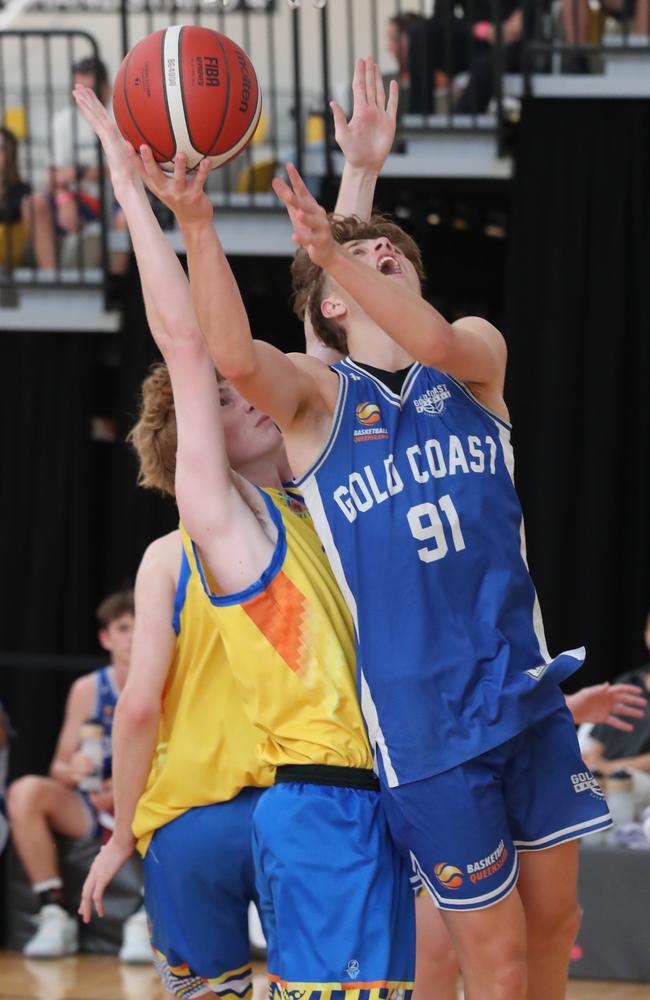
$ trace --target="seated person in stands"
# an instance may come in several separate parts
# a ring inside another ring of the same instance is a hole
[[[48,777],[26,775],[9,786],[8,810],[13,842],[40,903],[36,932],[23,949],[27,957],[54,958],[78,952],[78,923],[74,914],[79,901],[67,898],[61,876],[54,834],[75,838],[97,838],[98,847],[102,833],[102,819],[108,826],[113,808],[111,785],[111,735],[114,711],[118,697],[125,684],[129,664],[134,615],[133,592],[125,591],[108,596],[98,607],[99,642],[109,654],[109,665],[75,680],[68,696],[65,716]],[[101,792],[84,792],[79,787],[96,766],[79,748],[82,728],[90,719],[102,725],[103,780]],[[134,961],[134,937],[140,932],[140,962],[151,959],[144,915],[137,914],[125,923],[125,944],[129,945],[128,954],[119,953],[126,961]]]
[[[46,197],[39,193],[33,193],[30,185],[21,179],[18,167],[18,143],[15,134],[5,127],[0,127],[0,266],[10,270],[22,263],[26,247],[31,243],[36,263],[39,268],[50,270],[56,268],[56,242],[51,208]]]
[[[650,36],[650,0],[600,0],[600,8],[603,13],[626,23],[630,32],[638,36]],[[593,14],[588,0],[563,0],[562,13],[565,39],[568,44],[580,45],[599,40],[590,33],[590,18]]]
[[[51,174],[57,225],[61,233],[79,233],[87,223],[99,220],[101,216],[100,178],[96,137],[74,105],[70,104],[56,112],[53,121],[53,160]],[[94,89],[105,106],[110,103],[111,89],[105,64],[97,57],[88,57],[72,65],[73,85],[83,85]],[[112,190],[106,174],[105,184],[105,214],[114,229],[125,230],[126,225],[123,214],[115,205]],[[122,273],[128,264],[128,253],[113,254],[112,271]]]
[[[449,86],[453,76],[469,69],[469,82],[455,104],[455,110],[462,114],[482,113],[487,110],[494,91],[496,26],[493,20],[493,0],[475,0],[471,4],[467,0],[457,3],[452,0],[438,0],[432,17],[415,22],[410,32],[409,53],[410,96],[409,112],[431,114],[435,109],[434,99],[436,87],[445,75]],[[524,16],[520,0],[501,0],[502,19],[501,30],[504,47],[504,70],[512,72],[520,67],[520,42],[523,34]],[[457,8],[462,8],[463,16],[457,17]]]
[[[621,731],[620,727],[614,729],[611,724],[603,723],[595,726],[590,733],[590,741],[586,746],[583,756],[589,767],[606,775],[619,770],[626,770],[632,773],[634,788],[635,810],[639,816],[650,803],[650,703],[648,703],[641,718],[631,731]],[[645,693],[650,693],[650,661],[638,669],[626,672],[617,678],[617,683],[635,684],[641,687]],[[647,615],[644,638],[647,649],[650,653],[650,614]]]
[[[400,101],[403,92],[407,90],[410,82],[409,63],[409,36],[415,25],[423,20],[421,13],[400,11],[389,18],[387,30],[387,49],[397,65],[397,71],[384,76],[384,81],[386,88],[390,80],[396,79],[400,87]]]

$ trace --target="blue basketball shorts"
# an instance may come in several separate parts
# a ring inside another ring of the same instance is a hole
[[[286,1000],[308,1000],[327,996],[327,1000],[387,1000],[395,995],[408,998],[413,987],[415,956],[414,907],[407,864],[391,842],[379,791],[294,781],[274,784],[259,802],[254,816],[253,843],[260,911],[267,936],[270,993]]]
[[[423,780],[382,790],[387,817],[395,843],[412,861],[414,890],[423,884],[440,908],[455,912],[486,908],[500,901],[517,885],[519,853],[544,850],[611,826],[611,820],[602,790],[581,758],[573,720],[568,709],[564,706],[499,746],[452,769]]]
[[[244,1000],[252,995],[248,918],[249,903],[256,900],[251,842],[252,816],[263,789],[247,788],[231,801],[192,809],[155,831],[144,859],[145,900],[156,967],[167,989],[174,995],[191,998],[213,993],[227,1000]]]

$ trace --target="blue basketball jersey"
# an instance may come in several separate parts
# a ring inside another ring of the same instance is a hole
[[[112,676],[112,668],[108,666],[94,672],[96,684],[95,708],[93,718],[101,722],[104,731],[102,743],[103,755],[103,779],[109,779],[112,774],[112,732],[114,713],[118,698],[118,693],[115,687]]]
[[[399,395],[349,359],[333,365],[339,376],[339,393],[330,436],[320,457],[298,482],[353,617],[356,632],[360,699],[380,777],[392,787],[443,772],[500,744],[563,704],[558,682],[575,671],[584,660],[584,649],[568,651],[552,659],[547,650],[538,601],[527,567],[521,507],[514,486],[510,425],[483,407],[463,385],[446,373],[414,363]]]

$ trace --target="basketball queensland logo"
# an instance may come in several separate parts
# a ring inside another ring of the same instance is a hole
[[[355,416],[358,423],[362,425],[362,428],[355,428],[354,433],[354,440],[356,444],[363,441],[382,440],[388,440],[388,433],[387,428],[381,425],[382,419],[381,411],[378,405],[370,402],[360,402],[355,409]]]
[[[458,867],[442,862],[435,865],[434,870],[434,874],[439,883],[448,889],[457,890],[463,883],[463,873]]]

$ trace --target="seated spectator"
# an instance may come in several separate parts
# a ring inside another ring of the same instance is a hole
[[[65,717],[48,777],[29,775],[14,781],[9,787],[8,810],[13,842],[41,905],[37,920],[37,931],[22,950],[27,957],[54,958],[78,952],[78,924],[74,913],[79,901],[68,899],[61,877],[54,834],[75,838],[97,838],[98,844],[102,834],[102,818],[113,811],[111,772],[111,736],[114,710],[128,672],[134,616],[133,593],[126,591],[108,596],[97,609],[100,645],[109,653],[109,665],[80,678],[73,684],[67,700]],[[79,787],[96,766],[80,749],[81,728],[90,720],[100,723],[102,730],[103,778],[101,792],[84,792]],[[151,961],[144,911],[139,911],[124,924],[124,941],[120,957],[127,961]]]
[[[650,36],[650,0],[600,0],[601,11],[606,15],[627,22],[632,33],[639,36]],[[563,0],[562,12],[565,40],[572,45],[581,45],[599,40],[590,36],[590,19],[592,15],[589,0]]]
[[[440,73],[446,74],[447,78],[468,70],[470,74],[468,85],[458,99],[455,109],[459,113],[470,114],[486,112],[494,91],[496,26],[493,20],[493,0],[475,0],[471,5],[465,0],[460,4],[447,0],[438,0],[433,17],[416,22],[410,31],[409,50],[410,96],[409,109],[412,113],[431,114],[434,109],[435,90]],[[501,8],[504,20],[501,25],[502,40],[504,45],[504,70],[513,71],[520,67],[520,43],[523,32],[523,17],[522,4],[516,0],[502,0]],[[463,11],[463,17],[456,16],[456,9],[459,5]]]
[[[408,88],[410,80],[409,63],[409,37],[416,24],[423,20],[422,15],[406,11],[397,13],[388,20],[387,39],[387,48],[397,65],[397,72],[384,77],[384,81],[386,86],[391,79],[396,79],[399,84],[402,93]]]
[[[104,186],[106,220],[116,229],[126,230],[124,215],[115,204],[109,181],[101,178],[98,165],[98,149],[95,135],[71,101],[70,104],[56,113],[53,120],[53,150],[52,181],[57,225],[63,234],[79,233],[87,223],[101,219],[101,182]],[[104,105],[109,105],[111,89],[105,64],[96,57],[88,57],[72,65],[73,85],[85,85],[95,90]],[[119,253],[113,256],[112,271],[122,273],[128,264],[128,254]]]
[[[22,262],[26,248],[31,243],[36,263],[39,268],[51,270],[56,267],[56,242],[51,208],[46,197],[39,193],[33,193],[30,185],[21,179],[18,168],[18,143],[14,134],[7,128],[0,126],[0,265],[10,269],[17,266]]]
[[[638,816],[650,803],[650,704],[646,704],[641,720],[630,731],[612,725],[611,721],[603,722],[592,729],[589,741],[583,755],[586,762],[592,770],[601,771],[605,776],[619,770],[626,770],[632,773],[634,790],[635,810]],[[641,687],[646,693],[650,692],[650,661],[636,670],[628,671],[617,678],[617,683],[635,684]],[[646,646],[650,653],[650,613],[646,620],[644,637]]]

